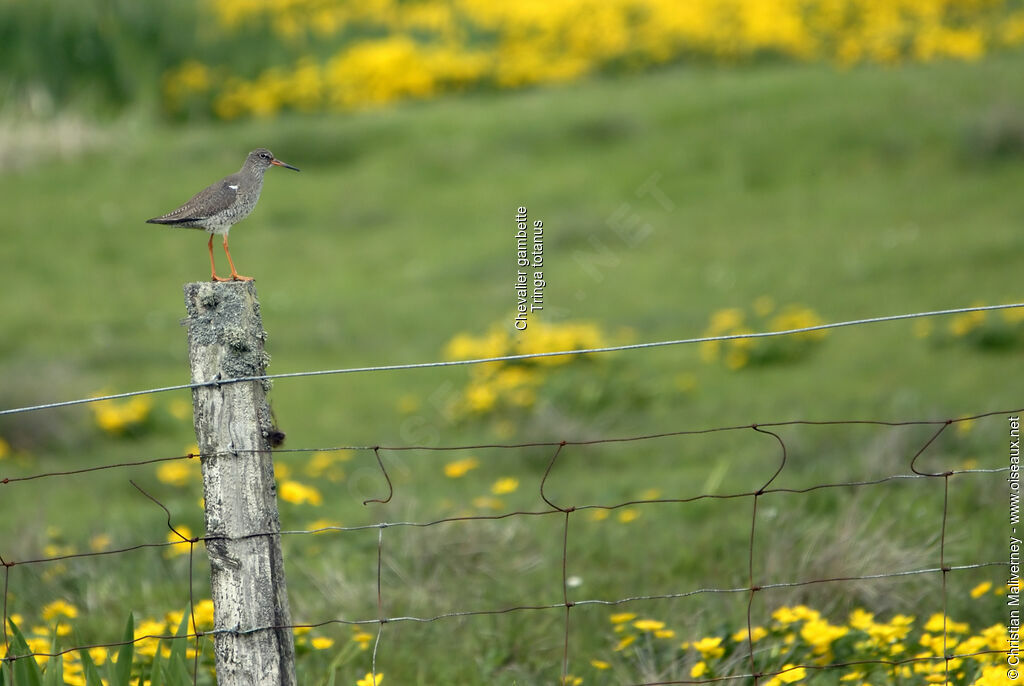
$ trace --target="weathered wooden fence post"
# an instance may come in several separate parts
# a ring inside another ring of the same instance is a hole
[[[214,604],[216,672],[219,686],[295,685],[293,631],[283,627],[291,624],[279,532],[280,528],[270,442],[275,431],[266,398],[266,383],[256,381],[200,387],[193,390],[194,422],[201,457],[205,500],[206,536],[217,538],[205,541],[211,568],[212,597]],[[185,291],[191,376],[193,383],[263,375],[266,366],[265,337],[253,282],[186,283]]]

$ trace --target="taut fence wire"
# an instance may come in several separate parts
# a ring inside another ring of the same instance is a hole
[[[459,366],[560,356],[604,353],[713,342],[785,336],[854,326],[940,316],[1011,309],[1024,307],[1024,303],[977,306],[872,317],[776,331],[757,332],[639,343],[584,349],[531,353],[462,360],[456,360],[304,371],[239,377],[201,383],[191,383],[160,387],[0,410],[0,416],[64,407],[108,400],[122,399],[136,396],[255,381],[347,374],[392,371]]]

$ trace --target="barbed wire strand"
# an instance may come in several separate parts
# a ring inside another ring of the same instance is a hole
[[[0,410],[0,416],[127,398],[137,396],[247,382],[356,373],[394,371],[470,365],[551,357],[615,352],[681,345],[793,335],[846,327],[921,318],[1010,309],[1024,307],[1024,303],[1006,304],[968,307],[873,317],[774,331],[700,337],[560,351],[529,353],[470,359],[304,371],[240,377],[151,388],[147,389]]]

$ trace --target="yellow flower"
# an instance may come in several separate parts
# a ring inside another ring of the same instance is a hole
[[[704,675],[707,671],[708,667],[707,663],[703,661],[697,661],[693,666],[690,671],[690,676],[693,678],[699,678]]]
[[[716,311],[712,316],[708,327],[705,331],[705,336],[714,336],[734,333],[743,323],[743,312],[738,308],[726,308],[721,310]]]
[[[812,648],[815,655],[823,655],[829,652],[832,642],[848,634],[849,628],[831,625],[827,620],[819,619],[814,619],[806,622],[801,629],[801,636]]]
[[[9,443],[0,436],[0,459],[2,459],[9,455],[11,451]]]
[[[755,643],[763,638],[768,634],[767,630],[760,626],[756,626],[751,629],[749,636],[752,643]],[[748,632],[745,628],[731,635],[732,640],[737,643],[746,641],[748,637]]]
[[[667,639],[675,638],[675,634],[674,630],[668,629],[661,629],[653,631],[656,638]]]
[[[607,519],[609,515],[609,510],[602,508],[598,508],[590,510],[589,518],[593,521],[601,521]]]
[[[357,686],[381,686],[383,678],[383,673],[376,673],[376,674],[368,672],[363,679],[357,681]]]
[[[314,649],[321,650],[328,649],[334,645],[334,640],[330,638],[326,637],[316,637],[312,639],[311,644]]]
[[[157,478],[164,483],[175,486],[185,486],[196,473],[198,465],[194,460],[175,460],[161,465],[157,470]]]
[[[479,460],[474,457],[469,457],[447,463],[444,467],[444,473],[447,478],[459,478],[463,476],[471,470],[479,467]]]
[[[609,619],[612,624],[622,624],[630,621],[636,618],[638,616],[634,613],[625,612],[623,613],[615,613],[610,615]]]
[[[941,613],[935,613],[929,619],[923,627],[925,631],[942,634],[944,628],[947,633],[969,633],[969,625],[966,623],[954,621],[948,617],[944,618]]]
[[[665,625],[665,623],[661,621],[650,619],[641,619],[633,622],[633,626],[640,631],[655,631],[663,629]]]
[[[619,652],[623,650],[630,645],[636,640],[636,636],[625,636],[618,642],[613,651]]]
[[[800,621],[812,620],[816,620],[820,618],[819,612],[803,605],[792,607],[783,606],[777,609],[772,615],[773,619],[783,626],[787,626]]]
[[[492,386],[485,384],[472,384],[465,389],[465,398],[467,406],[470,411],[478,413],[485,413],[493,409],[496,404],[498,398],[498,394]]]
[[[724,655],[725,650],[722,646],[722,637],[705,637],[691,644],[691,647],[701,653],[702,657],[706,660],[719,658]]]
[[[180,525],[176,527],[181,536],[173,531],[169,531],[166,536],[166,542],[173,544],[165,551],[165,556],[169,558],[189,554],[192,549],[192,545],[190,541],[182,540],[182,536],[190,540],[194,537],[190,528],[184,525]]]
[[[157,621],[152,619],[143,619],[134,628],[135,650],[140,654],[152,658],[159,649],[159,639],[153,637],[166,635],[166,628],[164,622]]]
[[[806,670],[802,667],[796,667],[791,664],[785,664],[777,678],[784,683],[792,683],[804,679],[806,675]]]
[[[851,627],[865,631],[874,624],[874,615],[862,609],[858,608],[852,611],[849,616],[849,623]]]
[[[78,609],[73,605],[62,599],[58,599],[44,606],[41,614],[44,620],[48,621],[60,616],[63,616],[72,619],[78,616]]]
[[[636,520],[640,515],[639,511],[634,508],[624,508],[618,515],[618,521],[622,523],[629,523]]]
[[[605,661],[596,659],[591,659],[590,663],[593,667],[599,670],[606,670],[610,668],[611,664]]]
[[[498,480],[491,486],[491,492],[496,495],[499,495],[511,493],[517,490],[519,485],[518,479],[511,477],[506,477]]]
[[[579,686],[583,683],[583,679],[580,677],[576,677],[572,675],[566,675],[562,678],[561,683],[565,686]]]
[[[293,504],[309,504],[314,506],[318,506],[322,504],[323,500],[322,496],[316,488],[292,480],[282,482],[279,488],[279,494],[281,499]]]
[[[970,592],[970,596],[976,599],[988,592],[992,587],[992,583],[987,581],[979,584],[974,587]]]
[[[200,629],[212,628],[214,623],[214,605],[212,599],[202,599],[195,605],[194,612],[194,616],[195,622]]]
[[[373,635],[361,629],[356,628],[354,635],[353,633],[352,641],[359,644],[360,649],[367,650],[374,637]]]

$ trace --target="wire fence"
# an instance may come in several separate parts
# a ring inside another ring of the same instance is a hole
[[[0,664],[12,674],[16,660],[59,657],[82,649],[113,648],[150,639],[194,641],[196,649],[192,677],[197,682],[202,640],[223,632],[247,633],[285,629],[304,629],[336,625],[376,627],[369,667],[377,675],[379,658],[389,650],[388,629],[391,625],[438,623],[459,619],[526,613],[556,613],[561,619],[558,663],[551,675],[561,683],[574,683],[573,618],[583,607],[624,607],[633,603],[728,595],[745,599],[745,642],[728,674],[636,682],[648,685],[742,681],[756,683],[796,681],[796,674],[831,672],[839,674],[870,666],[883,666],[892,670],[924,664],[951,684],[962,660],[1012,655],[1011,647],[979,649],[961,653],[954,649],[962,643],[946,625],[950,578],[975,569],[1000,568],[1005,578],[1011,564],[1008,559],[958,560],[947,552],[951,530],[958,529],[975,535],[968,522],[954,518],[949,499],[957,486],[975,479],[1020,478],[1009,466],[992,468],[936,468],[929,460],[953,426],[989,418],[1018,416],[1024,407],[984,411],[958,417],[903,419],[786,420],[668,431],[643,435],[462,445],[342,445],[273,449],[274,456],[347,450],[373,453],[382,491],[362,504],[387,505],[403,485],[396,486],[388,467],[389,457],[405,451],[456,453],[489,449],[514,453],[543,450],[550,456],[534,487],[543,507],[415,520],[386,520],[355,526],[329,526],[258,533],[253,536],[304,536],[376,530],[376,613],[371,616],[347,616],[341,609],[285,626],[269,625],[245,629],[196,630],[193,584],[195,545],[225,538],[183,534],[171,510],[132,480],[131,485],[166,513],[166,528],[177,540],[158,540],[114,549],[14,559],[0,550],[3,573],[3,638],[6,658]],[[86,558],[120,555],[146,548],[163,548],[189,544],[188,593],[192,629],[183,635],[145,634],[132,639],[95,642],[57,650],[16,651],[8,627],[12,569]],[[527,518],[552,518],[560,527],[559,581],[554,589],[559,601],[452,610],[421,616],[387,613],[390,589],[384,580],[386,561],[402,551],[391,552],[389,531]],[[577,523],[584,514],[642,506],[693,506],[703,501],[729,501],[749,507],[741,585],[682,587],[677,591],[604,598],[582,596],[573,582],[574,561],[570,553]],[[764,500],[784,494],[805,495],[819,491],[861,491],[898,483],[942,492],[941,514],[935,524],[938,554],[931,564],[907,569],[885,569],[862,574],[773,580],[758,565],[759,541],[777,525],[764,514]],[[926,577],[940,580],[943,649],[931,655],[894,655],[868,660],[816,660],[787,665],[757,649],[755,611],[756,602],[768,591],[825,585]],[[633,498],[609,503],[578,500],[558,494],[551,483],[573,467],[566,465],[567,455],[591,446],[631,447],[651,441],[682,440],[703,435],[744,433],[764,442],[762,453],[774,456],[754,488],[701,492],[678,497]],[[874,429],[920,427],[924,437],[907,451],[903,463],[883,474],[868,478],[816,482],[798,487],[778,485],[789,466],[794,449],[785,431],[857,425]],[[810,327],[793,331],[681,340],[605,348],[449,362],[333,370],[247,377],[253,380],[468,364],[542,356],[597,353],[736,338],[784,335],[815,330],[929,316],[1023,307],[1015,304],[882,317]],[[2,488],[28,488],[31,482],[211,457],[215,454],[191,453],[0,478]],[[2,410],[0,414],[14,414],[205,385],[190,384]]]

